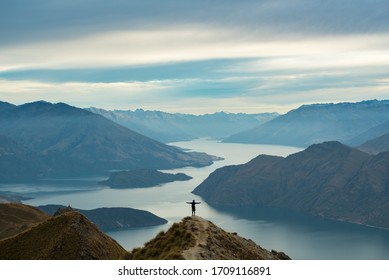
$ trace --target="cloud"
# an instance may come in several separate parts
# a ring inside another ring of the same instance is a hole
[[[92,106],[109,109],[133,109],[140,108],[152,110],[161,110],[170,112],[193,113],[198,114],[219,111],[256,113],[261,112],[276,111],[283,113],[305,103],[352,101],[357,101],[367,99],[387,99],[389,87],[386,79],[367,79],[357,82],[351,77],[346,77],[341,73],[323,73],[319,75],[269,76],[260,80],[253,76],[216,79],[203,79],[159,80],[144,82],[119,82],[109,83],[73,82],[57,83],[13,80],[0,80],[0,99],[17,104],[39,100],[46,100],[52,102],[65,102],[80,107],[88,107]]]
[[[58,39],[76,37],[82,37],[88,34],[95,34],[104,33],[115,30],[123,30],[161,27],[165,28],[191,25],[201,23],[208,26],[216,26],[228,29],[239,28],[245,33],[249,31],[275,37],[299,34],[342,34],[381,33],[389,31],[389,5],[387,0],[327,0],[323,1],[301,0],[201,0],[193,1],[171,0],[134,0],[130,1],[118,0],[105,1],[99,0],[42,0],[38,1],[22,0],[1,0],[0,5],[0,38],[4,38],[3,44],[13,45],[27,42],[47,40],[47,38]]]
[[[385,34],[377,35],[361,35],[342,37],[333,36],[329,37],[309,37],[296,40],[258,38],[246,35],[242,35],[236,30],[214,29],[199,25],[173,29],[174,30],[165,29],[126,31],[118,31],[61,41],[49,41],[0,49],[0,71],[8,71],[16,69],[53,69],[132,66],[175,63],[216,59],[261,58],[276,58],[260,66],[271,68],[275,64],[284,67],[306,67],[307,64],[318,67],[325,64],[334,63],[349,65],[372,62],[380,64],[388,62],[388,51],[386,47],[389,42],[389,35]]]
[[[287,0],[212,0],[184,1],[180,0],[106,1],[81,0],[77,1],[42,0],[34,3],[26,0],[3,0],[0,6],[0,98],[17,104],[40,99],[56,102],[61,101],[83,107],[95,106],[108,108],[139,107],[172,111],[252,111],[278,107],[280,112],[299,103],[319,102],[353,101],[357,98],[387,98],[387,70],[389,66],[389,3],[385,0],[337,1]]]

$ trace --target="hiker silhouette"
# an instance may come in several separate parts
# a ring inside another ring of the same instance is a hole
[[[197,202],[194,200],[191,202],[186,202],[187,204],[191,204],[192,212],[192,216],[195,216],[196,208],[196,206],[194,205],[199,204],[202,202]]]

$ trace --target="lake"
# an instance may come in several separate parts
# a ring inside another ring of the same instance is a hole
[[[190,206],[184,202],[195,199],[203,202],[197,208],[197,215],[209,220],[227,231],[236,232],[243,237],[251,239],[264,248],[271,250],[283,251],[293,259],[389,259],[389,230],[378,229],[370,227],[329,220],[301,213],[280,209],[274,209],[263,207],[253,207],[215,208],[207,204],[198,196],[191,194],[192,190],[204,180],[214,169],[227,165],[245,163],[260,154],[284,156],[300,151],[302,148],[281,146],[222,143],[214,140],[201,139],[191,141],[172,143],[170,144],[189,150],[203,152],[224,158],[224,160],[215,162],[213,165],[201,168],[182,168],[169,171],[173,173],[182,172],[194,178],[188,181],[169,183],[147,189],[112,189],[98,185],[97,182],[107,178],[83,178],[72,180],[48,180],[39,184],[1,185],[1,191],[12,191],[35,198],[23,202],[35,206],[49,204],[61,204],[83,209],[120,206],[147,210],[170,221],[165,225],[107,233],[128,250],[141,246],[162,230],[167,230],[172,224],[191,214]]]

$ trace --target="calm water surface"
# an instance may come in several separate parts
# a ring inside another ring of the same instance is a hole
[[[190,206],[184,202],[195,199],[203,202],[197,208],[197,214],[230,232],[236,232],[243,237],[251,239],[265,248],[283,251],[294,259],[389,259],[389,231],[385,230],[323,219],[304,214],[283,210],[260,207],[252,208],[246,207],[236,208],[215,208],[202,201],[201,197],[191,194],[192,190],[198,185],[215,169],[227,165],[245,163],[260,154],[266,154],[284,156],[300,151],[302,149],[294,147],[221,143],[211,140],[200,139],[192,141],[171,143],[176,146],[191,150],[204,152],[225,158],[225,160],[216,162],[211,166],[200,168],[188,168],[176,169],[168,172],[183,172],[193,177],[190,181],[169,183],[146,189],[112,189],[100,186],[96,182],[106,178],[92,178],[64,181],[47,181],[43,184],[29,185],[0,185],[0,190],[17,192],[34,198],[24,202],[31,205],[61,204],[83,209],[120,206],[147,210],[170,221],[165,225],[108,233],[116,240],[127,249],[141,246],[162,230],[166,230],[175,222],[190,214]]]

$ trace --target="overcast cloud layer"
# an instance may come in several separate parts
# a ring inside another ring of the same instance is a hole
[[[0,100],[19,104],[41,99],[53,102],[65,102],[81,107],[95,106],[110,109],[156,109],[173,112],[202,113],[218,111],[243,112],[277,111],[282,113],[305,103],[355,101],[370,99],[389,99],[389,2],[385,0],[222,0],[199,1],[169,0],[115,1],[0,0]]]

